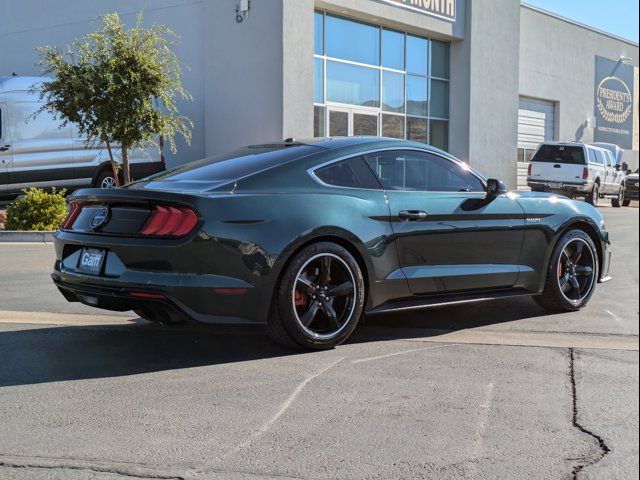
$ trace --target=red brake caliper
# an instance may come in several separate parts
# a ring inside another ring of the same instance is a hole
[[[563,263],[561,259],[558,263],[557,271],[557,275],[559,279],[563,274]]]
[[[306,297],[302,291],[296,288],[295,293],[295,298],[294,298],[296,307],[297,306],[306,306],[307,304],[307,299]]]

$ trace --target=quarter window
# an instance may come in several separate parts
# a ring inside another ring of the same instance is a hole
[[[343,187],[373,189],[380,189],[381,186],[376,177],[371,170],[362,157],[355,157],[350,159],[345,160],[328,165],[319,169],[314,172],[317,177],[323,182],[329,185]]]
[[[392,190],[445,192],[484,192],[483,182],[465,166],[439,156],[417,151],[390,151],[367,155],[366,159],[372,169],[378,176],[384,188]]]

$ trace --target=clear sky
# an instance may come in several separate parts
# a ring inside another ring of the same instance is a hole
[[[633,41],[638,43],[639,15],[638,0],[524,0],[524,2],[558,14],[579,22]]]

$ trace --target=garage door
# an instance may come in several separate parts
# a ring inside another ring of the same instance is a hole
[[[555,104],[552,102],[524,97],[520,97],[519,104],[518,127],[518,189],[526,189],[526,181],[527,163],[530,159],[534,151],[542,141],[554,141]]]
[[[553,102],[528,98],[524,97],[520,97],[518,123],[518,147],[523,149],[532,150],[537,148],[538,144],[544,141],[554,141],[554,129],[555,107]]]

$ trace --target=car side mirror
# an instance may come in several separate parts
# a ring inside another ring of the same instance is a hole
[[[500,180],[494,179],[488,179],[487,182],[486,193],[487,191],[487,197],[495,197],[499,195],[504,194],[508,192],[508,188],[506,184]]]
[[[628,164],[625,162],[624,161],[621,165],[621,170],[625,171],[625,172],[629,170]]]

